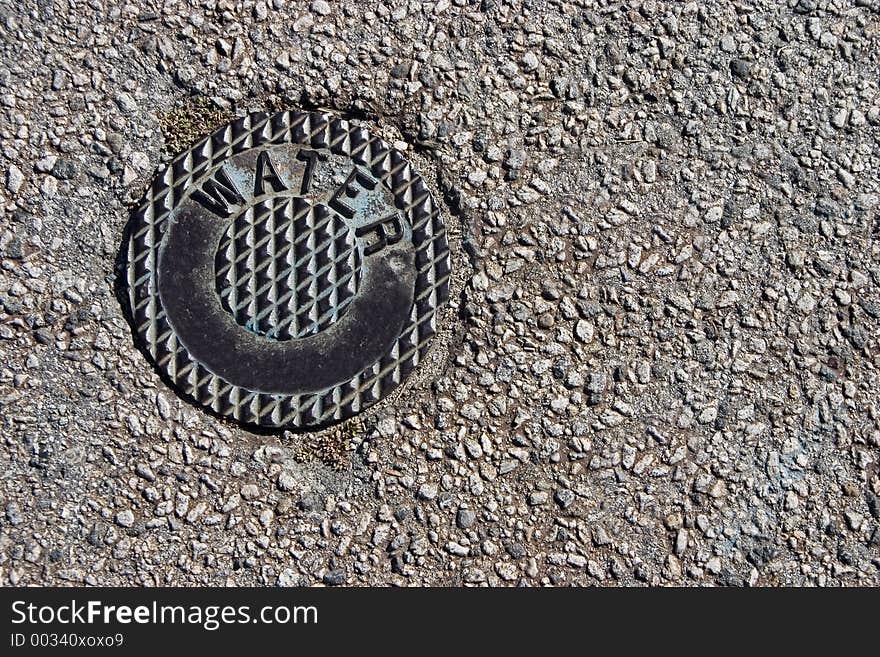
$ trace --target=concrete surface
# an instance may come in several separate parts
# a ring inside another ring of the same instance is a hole
[[[514,1],[363,2],[205,1],[5,1],[0,4],[0,394],[4,432],[0,457],[0,584],[425,585],[878,585],[880,574],[880,225],[877,214],[880,161],[880,3],[876,0],[762,0],[702,2]],[[164,161],[219,124],[252,110],[286,108],[330,109],[398,142],[443,200],[455,242],[457,285],[432,362],[414,382],[375,412],[317,434],[256,433],[214,417],[174,396],[138,351],[114,290],[114,264],[129,210]]]

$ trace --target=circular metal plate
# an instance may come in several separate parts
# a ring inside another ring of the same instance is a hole
[[[424,356],[436,328],[435,314],[448,295],[450,267],[445,227],[431,193],[400,152],[361,128],[323,113],[281,112],[253,114],[223,127],[175,159],[156,179],[132,218],[127,248],[127,285],[132,323],[154,365],[179,391],[216,412],[245,423],[276,427],[313,427],[348,417],[371,405],[401,383]]]

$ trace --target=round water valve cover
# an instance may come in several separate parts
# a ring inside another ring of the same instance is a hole
[[[131,320],[146,353],[166,380],[186,396],[220,414],[244,423],[275,427],[315,427],[348,417],[375,403],[404,380],[425,355],[436,328],[436,312],[448,297],[450,265],[445,226],[431,192],[401,153],[365,130],[326,113],[286,112],[253,114],[224,126],[176,158],[156,179],[133,216],[127,246],[127,281]]]

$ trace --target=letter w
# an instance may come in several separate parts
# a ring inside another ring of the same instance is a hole
[[[245,201],[241,194],[235,186],[224,169],[220,168],[212,179],[205,182],[202,188],[192,193],[192,198],[204,207],[221,217],[229,217],[231,213],[230,204],[243,204]]]

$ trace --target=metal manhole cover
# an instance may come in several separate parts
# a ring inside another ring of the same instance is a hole
[[[429,190],[401,153],[363,129],[323,113],[281,112],[252,114],[221,128],[178,157],[156,179],[132,218],[127,257],[128,294],[133,326],[155,366],[178,390],[216,412],[246,423],[278,427],[312,427],[348,417],[371,405],[401,383],[424,356],[436,328],[435,313],[448,296],[449,252],[443,220]]]

